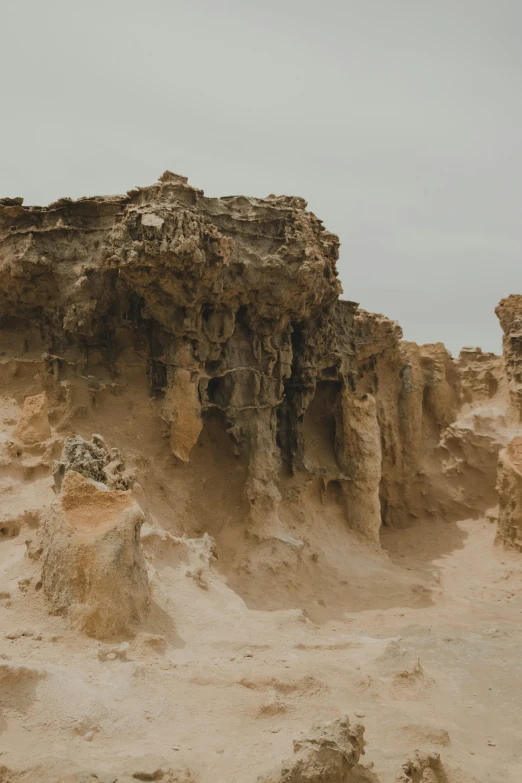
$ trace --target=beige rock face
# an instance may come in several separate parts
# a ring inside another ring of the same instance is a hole
[[[516,294],[503,299],[496,308],[496,313],[503,331],[503,354],[511,403],[514,415],[518,422],[522,422],[522,295]]]
[[[382,316],[359,311],[355,319],[359,350],[357,389],[371,391],[375,396],[382,451],[380,490],[382,523],[395,527],[403,527],[427,514],[444,516],[450,519],[481,516],[496,503],[496,466],[499,453],[514,435],[517,427],[508,399],[508,378],[505,372],[505,358],[485,353],[476,348],[464,348],[457,360],[453,360],[442,344],[420,346],[402,341],[399,327]]]
[[[66,474],[60,495],[52,505],[45,524],[42,581],[43,590],[53,614],[67,614],[74,626],[91,636],[101,639],[129,633],[146,617],[151,602],[146,567],[139,540],[143,514],[128,492],[109,490],[71,470]]]
[[[396,783],[445,783],[448,779],[438,753],[424,753],[417,751],[412,758],[408,759],[403,765],[402,772],[396,777]]]
[[[0,653],[6,697],[0,706],[1,779],[22,783],[130,783],[135,780],[253,783],[259,778],[279,783],[482,783],[486,780],[518,783],[522,778],[516,722],[522,712],[520,671],[513,663],[522,656],[520,529],[521,296],[508,297],[497,308],[505,338],[502,358],[468,347],[454,360],[441,343],[420,346],[404,340],[399,324],[341,299],[336,267],[339,242],[297,196],[208,198],[179,175],[166,172],[156,184],[118,196],[59,201],[46,207],[24,207],[21,199],[0,199]],[[364,719],[369,744],[363,759],[362,726],[337,717],[349,708]],[[283,765],[294,737],[319,720]],[[499,537],[512,552],[493,547],[498,504]]]
[[[507,381],[505,373],[503,357],[490,353],[483,352],[480,348],[466,347],[461,350],[456,365],[460,379],[461,393],[461,402],[463,407],[475,407],[479,405],[486,407],[495,402],[504,391]]]
[[[24,404],[21,416],[17,426],[13,433],[16,438],[28,445],[33,445],[45,441],[51,437],[51,430],[48,418],[48,404],[46,392],[25,398]]]
[[[201,405],[198,393],[197,384],[192,381],[191,371],[181,368],[175,368],[172,380],[166,395],[164,407],[170,422],[170,443],[173,454],[180,459],[187,462],[190,458],[190,454],[198,439],[203,427],[201,412]]]
[[[499,502],[498,531],[499,537],[506,546],[515,548],[522,552],[522,437],[518,436],[511,441],[507,447],[500,452],[498,460],[497,489]]]
[[[60,489],[63,478],[68,471],[74,471],[89,479],[106,484],[109,488],[125,490],[132,486],[134,477],[126,468],[120,452],[116,448],[109,449],[101,435],[93,434],[91,441],[78,436],[66,439],[60,460],[55,462],[53,471],[56,487]]]
[[[380,431],[377,416],[375,398],[369,394],[359,397],[350,393],[345,389],[342,394],[339,426],[335,429],[338,439],[337,457],[339,464],[348,477],[345,487],[345,493],[347,517],[350,527],[375,542],[379,542],[379,532],[381,524],[381,509],[379,495],[382,456],[381,452]]]
[[[401,327],[383,316],[364,312],[354,302],[340,301],[336,269],[338,242],[307,209],[303,199],[289,197],[209,199],[179,176],[166,171],[157,184],[118,197],[59,202],[48,209],[26,208],[17,200],[6,201],[1,209],[0,238],[6,262],[0,275],[0,296],[6,316],[25,324],[37,312],[57,340],[69,346],[59,361],[46,361],[55,411],[67,408],[78,360],[89,363],[89,401],[107,391],[106,368],[130,385],[147,379],[151,400],[157,400],[172,452],[180,462],[191,463],[207,422],[217,414],[245,473],[242,495],[251,525],[262,535],[282,534],[279,509],[288,491],[287,473],[294,478],[295,494],[316,477],[339,496],[348,525],[375,542],[380,523],[401,528],[429,513],[482,513],[494,497],[495,477],[491,467],[508,437],[498,402],[508,387],[516,409],[520,296],[501,301],[497,311],[505,332],[504,361],[475,349],[465,349],[455,362],[441,343],[420,347],[402,340]],[[16,433],[29,439],[49,437],[44,396],[29,402]],[[375,411],[359,427],[360,399],[367,393],[375,399]],[[75,256],[75,265],[53,265],[46,250],[49,241],[63,257]],[[124,470],[115,463],[115,487],[125,487]],[[366,480],[371,490],[362,492],[366,509],[360,510],[361,487]],[[366,453],[359,465],[352,455],[359,447]],[[353,427],[344,412],[353,406]],[[76,402],[78,412],[86,409],[86,399]],[[351,443],[358,427],[361,444]],[[32,268],[28,283],[21,271]]]
[[[359,392],[370,392],[375,396],[377,422],[380,435],[382,457],[380,487],[381,516],[383,523],[395,527],[405,527],[424,513],[434,474],[440,473],[441,460],[434,455],[445,429],[455,418],[460,405],[460,380],[458,369],[442,343],[420,346],[402,340],[402,331],[396,322],[389,321],[384,316],[358,311],[355,320],[358,371],[356,387]]]

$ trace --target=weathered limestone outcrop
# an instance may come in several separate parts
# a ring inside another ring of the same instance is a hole
[[[359,760],[364,751],[364,727],[359,722],[351,726],[347,716],[333,722],[314,726],[310,734],[294,741],[294,757],[283,764],[280,770],[267,778],[263,778],[259,783],[344,783],[369,782],[371,778],[364,776],[366,771],[359,767]]]
[[[436,455],[440,461],[445,480],[439,508],[448,517],[461,518],[469,515],[474,517],[479,516],[496,503],[495,485],[498,454],[510,439],[510,430],[504,416],[487,408],[477,408],[461,416],[444,431]]]
[[[522,295],[512,295],[500,301],[495,311],[503,331],[503,355],[511,403],[514,414],[518,422],[522,421]]]
[[[337,303],[340,288],[335,267],[339,239],[325,230],[302,199],[285,197],[209,199],[177,175],[166,173],[154,187],[136,190],[123,197],[59,201],[47,208],[26,208],[15,202],[0,207],[0,239],[3,245],[0,277],[3,329],[37,314],[42,334],[41,346],[61,360],[48,362],[53,373],[63,374],[63,361],[88,361],[93,354],[117,374],[118,355],[125,351],[130,336],[135,350],[147,352],[151,392],[164,396],[164,416],[170,425],[172,452],[185,461],[198,436],[203,412],[215,407],[225,413],[230,432],[249,467],[247,494],[252,504],[268,513],[276,498],[275,477],[280,459],[276,446],[277,412],[287,395],[294,397],[293,411],[310,395],[323,369],[343,383],[349,346],[339,348],[337,322],[347,317]],[[288,443],[290,462],[299,451],[301,414],[280,416],[280,439]]]
[[[321,368],[314,358],[332,343],[332,315],[340,288],[336,278],[337,238],[325,231],[316,217],[305,211],[306,202],[296,198],[243,199],[206,199],[183,178],[168,174],[157,185],[133,195],[108,235],[103,254],[103,270],[141,300],[141,316],[151,324],[160,352],[154,361],[164,368],[165,416],[170,422],[172,452],[185,461],[201,430],[201,413],[213,407],[223,411],[239,452],[248,467],[247,494],[253,515],[264,520],[274,512],[279,496],[276,486],[279,457],[276,446],[277,409],[283,402],[286,380],[306,373],[306,384],[313,386]],[[294,423],[289,439],[299,440],[299,423]],[[292,362],[307,365],[294,374]],[[181,395],[187,409],[184,414],[178,409]]]
[[[100,388],[115,388],[134,383],[138,372],[146,370],[151,398],[160,406],[172,454],[181,462],[190,461],[210,414],[218,413],[246,473],[244,496],[249,508],[248,518],[259,531],[277,529],[282,476],[317,477],[326,486],[338,486],[349,527],[376,541],[380,522],[401,527],[423,513],[428,486],[425,462],[456,415],[459,403],[459,374],[443,345],[419,347],[403,341],[399,326],[385,318],[357,310],[355,302],[340,301],[336,267],[339,242],[306,207],[303,199],[286,197],[209,199],[179,176],[167,172],[157,184],[118,197],[60,201],[47,208],[27,208],[13,201],[0,206],[2,329],[10,335],[15,327],[34,350],[45,352],[48,394],[53,395],[57,411],[71,396],[71,379],[81,374],[94,401]],[[38,315],[40,336],[24,331],[27,317]]]
[[[511,441],[507,447],[500,452],[498,461],[497,482],[497,488],[499,504],[498,525],[498,537],[508,547],[515,548],[522,552],[522,437],[518,436]]]
[[[44,352],[49,391],[58,407],[71,396],[69,379],[81,373],[93,399],[100,389],[129,382],[145,356],[151,397],[160,401],[173,455],[181,461],[189,460],[210,411],[219,412],[247,473],[245,492],[252,520],[265,527],[277,523],[280,471],[306,472],[304,416],[315,395],[331,387],[337,395],[352,390],[355,352],[353,321],[356,304],[340,301],[336,265],[339,243],[306,208],[304,199],[289,197],[211,199],[188,184],[185,178],[167,172],[155,186],[132,190],[126,196],[59,201],[46,208],[25,208],[19,200],[4,200],[0,208],[0,300],[1,328],[11,336],[15,330],[33,356]],[[332,480],[347,481],[333,454]],[[39,335],[27,328],[27,319],[38,317]]]
[[[369,392],[375,396],[377,421],[380,434],[382,456],[380,490],[381,517],[384,523],[398,527],[404,526],[426,511],[430,480],[427,476],[431,469],[429,463],[445,429],[454,419],[459,406],[459,376],[451,356],[442,344],[420,346],[402,340],[402,331],[398,324],[380,315],[359,311],[355,318],[358,372],[356,389],[359,394]]]
[[[355,317],[358,369],[357,392],[368,391],[375,395],[382,454],[380,497],[382,522],[394,526],[402,526],[422,515],[431,514],[456,519],[481,516],[496,503],[495,483],[498,454],[512,438],[516,430],[516,423],[506,399],[508,380],[503,366],[512,367],[510,386],[512,399],[516,398],[516,334],[512,325],[504,344],[505,358],[473,348],[464,348],[456,361],[441,344],[419,346],[403,341],[399,326],[382,316],[359,311]],[[500,308],[504,322],[516,323],[518,299],[511,296]]]
[[[192,371],[184,368],[176,368],[172,373],[171,381],[166,394],[164,406],[165,416],[170,425],[170,443],[172,452],[179,460],[189,461],[191,450],[196,444],[203,427],[200,402],[197,385],[192,379]],[[197,379],[197,370],[195,370],[195,378]]]
[[[13,434],[15,438],[19,440],[25,445],[31,446],[48,440],[51,436],[51,430],[48,417],[48,404],[46,392],[41,392],[43,393],[25,398],[22,414]]]
[[[412,367],[404,361],[402,354],[402,331],[397,323],[382,316],[361,310],[356,313],[355,322],[358,369],[356,391],[360,394],[370,393],[375,397],[376,411],[380,434],[382,459],[380,489],[381,516],[384,522],[393,526],[401,526],[405,524],[410,513],[414,513],[412,491],[416,466],[412,469],[408,463],[410,452],[404,447],[411,438],[411,432],[420,426],[419,415],[414,415],[405,399],[410,397],[413,388]]]
[[[507,380],[505,376],[503,357],[484,352],[479,348],[465,347],[453,363],[458,380],[458,405],[454,408],[452,417],[441,434],[439,444],[434,453],[434,461],[429,472],[430,483],[429,502],[433,511],[447,518],[479,517],[496,504],[496,466],[499,452],[513,436],[512,419],[507,401]],[[436,474],[437,464],[442,469],[443,479]]]
[[[448,747],[447,765],[465,762],[472,729],[452,736],[437,722],[449,694],[451,724],[460,725],[451,684],[463,678],[453,650],[468,654],[444,617],[448,584],[462,620],[473,596],[487,608],[489,594],[510,602],[517,576],[489,566],[480,573],[509,578],[508,589],[445,577],[478,559],[468,521],[439,534],[442,520],[495,517],[495,480],[499,498],[499,537],[506,546],[522,550],[522,442],[519,423],[522,395],[522,297],[510,297],[498,306],[505,333],[503,358],[467,347],[455,361],[440,343],[420,346],[404,340],[399,324],[341,299],[336,269],[338,242],[298,197],[207,198],[184,178],[167,172],[155,185],[114,197],[59,201],[45,208],[24,207],[21,199],[0,199],[0,314],[2,407],[0,434],[1,546],[2,672],[10,714],[0,722],[21,761],[13,772],[7,755],[0,779],[26,781],[249,780],[271,766],[266,750],[285,753],[286,728],[352,703],[369,715],[378,750],[364,763],[363,727],[345,718],[318,726],[294,744],[294,755],[263,781],[271,783],[439,783],[461,779],[460,766],[445,770],[434,747]],[[379,551],[381,524],[400,528],[431,515],[436,529],[383,536],[390,558]],[[425,673],[416,653],[443,638],[433,675]],[[387,671],[383,638],[403,631],[407,647],[391,640],[400,668]],[[427,605],[434,622],[431,641],[410,624]],[[486,726],[479,726],[476,768],[485,763]],[[27,731],[35,740],[35,762],[24,762]],[[47,758],[49,746],[72,748],[68,759]],[[67,626],[108,643],[99,646],[66,630]],[[24,664],[40,656],[53,662],[46,670]],[[493,731],[487,748],[509,749]],[[213,708],[191,720],[197,700]],[[468,532],[472,548],[455,555]],[[510,686],[505,674],[497,682],[499,693]],[[139,758],[141,743],[152,755]],[[479,524],[480,547],[487,541]]]
[[[348,526],[375,542],[381,522],[400,528],[426,513],[480,514],[493,502],[497,453],[512,436],[502,410],[491,413],[506,385],[502,361],[477,349],[464,349],[456,362],[441,344],[420,346],[404,341],[398,323],[359,309],[355,303],[341,300],[336,268],[339,242],[306,207],[306,202],[298,197],[208,198],[180,176],[166,172],[154,186],[132,190],[124,196],[61,200],[45,208],[23,206],[21,199],[3,199],[0,205],[0,327],[5,344],[29,378],[37,373],[46,395],[34,398],[24,437],[47,437],[46,400],[51,402],[57,427],[67,435],[78,433],[82,415],[104,395],[117,396],[130,387],[148,384],[148,408],[163,424],[163,435],[169,444],[173,471],[191,463],[210,421],[222,429],[244,473],[244,522],[261,536],[281,533],[280,507],[313,481],[339,495]],[[65,461],[57,466],[57,485],[68,467],[123,490],[133,483],[119,453],[110,453],[102,442],[67,440]],[[497,309],[504,331],[504,357],[513,407],[520,410],[522,297],[508,297]],[[85,470],[88,455],[95,472]]]
[[[489,352],[483,352],[479,347],[463,347],[455,364],[460,378],[461,404],[464,409],[479,406],[486,407],[491,405],[501,392],[506,383],[503,357]]]
[[[143,520],[143,513],[128,491],[110,490],[72,470],[65,474],[60,494],[52,505],[45,522],[43,533],[44,549],[43,554],[42,585],[51,613],[68,615],[73,625],[89,635],[101,639],[129,633],[146,617],[151,601],[145,561],[140,546],[140,531]]]
[[[379,427],[375,399],[370,393],[358,397],[344,388],[341,397],[340,414],[336,426],[337,458],[340,466],[350,480],[343,482],[347,516],[352,528],[374,541],[378,542],[381,523],[381,509],[379,495],[382,459]]]

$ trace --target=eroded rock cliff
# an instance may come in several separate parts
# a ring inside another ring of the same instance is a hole
[[[521,421],[522,401],[522,295],[515,294],[501,300],[495,311],[500,322],[503,332],[503,352],[505,371],[507,376],[510,399],[513,411],[519,422]]]
[[[268,538],[286,532],[280,518],[307,492],[337,506],[349,528],[377,544],[381,522],[399,528],[428,513],[476,514],[495,504],[496,457],[511,435],[511,419],[498,400],[508,385],[513,409],[518,411],[518,385],[520,297],[504,299],[497,311],[505,332],[504,351],[505,374],[499,357],[466,348],[455,362],[442,344],[419,346],[404,341],[398,324],[341,299],[336,269],[339,242],[298,198],[207,198],[180,176],[166,172],[155,186],[135,189],[124,196],[59,201],[46,208],[24,207],[20,199],[4,199],[0,205],[0,318],[4,345],[3,374],[20,379],[18,393],[35,391],[17,435],[27,441],[49,399],[55,431],[77,435],[86,412],[111,408],[131,387],[140,388],[145,419],[151,417],[150,435],[169,440],[174,469],[185,486],[195,477],[194,454],[208,436],[215,445],[218,431],[232,460],[238,515],[257,537]],[[151,483],[142,476],[138,492]]]
[[[52,613],[68,616],[75,628],[97,638],[109,638],[131,632],[146,618],[150,603],[150,593],[145,560],[139,543],[143,514],[137,503],[130,497],[130,493],[106,488],[103,484],[98,485],[72,470],[67,472],[58,499],[51,505],[43,530],[43,546],[42,587]]]
[[[500,452],[498,463],[497,488],[499,499],[498,530],[499,538],[508,546],[522,551],[522,438],[519,436],[510,441],[507,447]]]
[[[0,720],[18,748],[0,772],[6,780],[187,780],[282,781],[385,781],[400,771],[398,780],[479,780],[459,771],[470,755],[462,736],[451,749],[448,731],[429,723],[441,704],[437,689],[449,688],[442,663],[435,676],[427,675],[417,658],[405,668],[398,619],[411,612],[406,634],[420,648],[419,612],[435,606],[442,588],[436,571],[446,551],[429,537],[449,522],[495,519],[498,498],[499,541],[518,548],[522,526],[519,453],[521,297],[508,297],[497,309],[505,333],[503,358],[468,347],[454,360],[441,343],[419,346],[404,340],[399,324],[342,299],[336,268],[339,244],[299,198],[207,198],[180,176],[166,172],[155,185],[115,197],[63,199],[45,208],[24,206],[21,199],[0,199],[0,497],[0,604],[10,625],[0,643],[10,695]],[[383,524],[391,536],[421,529],[428,543],[400,554],[413,564],[401,569],[381,548]],[[339,716],[358,699],[367,706],[372,739],[392,744],[362,765],[362,726]],[[288,751],[285,726],[305,728],[322,711],[330,717],[294,744],[295,756],[280,766]],[[50,731],[57,748],[75,745],[68,761],[47,757]],[[38,763],[23,761],[27,726],[36,742]],[[99,743],[95,771],[80,772],[94,757],[84,743]],[[144,758],[129,742],[153,747],[160,755]],[[172,731],[185,738],[178,766]],[[259,739],[261,730],[275,746],[273,759]],[[438,745],[451,756],[447,775],[438,754]],[[247,749],[226,746],[247,732]],[[206,692],[194,723],[192,702]],[[24,664],[38,658],[41,643],[45,667]],[[224,721],[225,733],[214,748],[214,736]],[[110,640],[95,650],[93,638]],[[424,724],[411,723],[425,709]],[[429,658],[432,639],[421,649]],[[15,652],[25,663],[8,662]],[[459,713],[452,725],[466,724]],[[461,541],[460,526],[450,530]]]
[[[134,373],[146,376],[151,398],[162,398],[162,415],[169,428],[172,453],[182,460],[188,460],[208,416],[220,417],[246,470],[246,491],[251,513],[266,522],[278,502],[277,475],[283,463],[290,470],[304,467],[303,418],[318,383],[348,384],[354,348],[351,323],[355,305],[337,302],[340,288],[335,267],[339,243],[306,208],[303,199],[286,197],[209,199],[178,176],[167,172],[155,186],[136,190],[123,197],[59,201],[47,208],[25,208],[15,200],[4,200],[1,209],[2,256],[0,278],[2,330],[11,357],[36,362],[55,404],[73,379],[87,378],[93,399],[102,388],[125,386]]]

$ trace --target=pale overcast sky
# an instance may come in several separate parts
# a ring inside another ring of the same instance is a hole
[[[305,196],[311,208],[342,241],[339,267],[345,296],[401,322],[406,338],[420,342],[443,341],[456,354],[464,344],[500,351],[500,333],[493,310],[499,298],[521,292],[522,201],[522,0],[178,0],[0,0],[0,59],[2,68],[0,142],[0,196],[24,196],[27,204],[45,204],[59,197],[117,193],[154,182],[166,168],[185,175],[209,195],[286,193]]]

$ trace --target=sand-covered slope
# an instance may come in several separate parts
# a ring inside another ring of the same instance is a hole
[[[177,175],[165,173],[157,184],[120,196],[60,201],[45,208],[23,206],[21,199],[0,199],[0,783],[107,783],[154,780],[200,783],[473,783],[520,783],[521,721],[522,497],[519,390],[521,297],[508,297],[497,309],[505,334],[503,358],[469,347],[455,361],[441,344],[419,346],[404,341],[398,324],[341,299],[336,270],[338,242],[298,197],[209,199]]]

